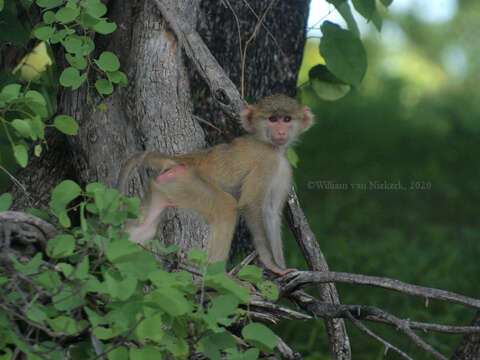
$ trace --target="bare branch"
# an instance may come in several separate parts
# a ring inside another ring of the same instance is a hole
[[[358,320],[356,319],[355,319],[349,312],[348,317],[356,327],[360,329],[360,330],[373,338],[384,345],[385,347],[385,354],[390,349],[392,349],[398,353],[404,358],[409,360],[413,360],[412,358],[402,351],[388,342],[383,339],[374,333]]]
[[[321,271],[312,272],[307,271],[303,272],[297,272],[290,276],[284,276],[288,283],[281,289],[288,293],[300,288],[315,284],[322,283],[337,282],[361,285],[373,286],[396,291],[407,294],[426,298],[427,299],[434,299],[446,301],[480,309],[480,300],[473,298],[457,294],[453,292],[409,284],[398,280],[382,277],[370,276],[340,272]]]
[[[310,269],[317,271],[329,271],[328,265],[317,241],[300,206],[297,196],[293,187],[288,196],[287,204],[284,211],[290,228],[305,258]],[[349,340],[345,325],[343,320],[326,317],[325,323],[330,345],[331,351],[335,359],[351,359],[351,349]],[[323,283],[317,285],[317,290],[322,301],[326,303],[335,304],[341,303],[334,283]]]
[[[256,258],[257,254],[257,252],[255,251],[253,251],[246,257],[236,266],[232,269],[229,273],[230,276],[234,276],[243,268],[249,264]]]
[[[241,88],[241,93],[242,99],[245,95],[244,90],[245,74],[245,70],[246,54],[248,47],[255,37],[258,31],[260,26],[263,22],[264,19],[270,10],[273,6],[276,0],[272,0],[262,15],[261,18],[258,19],[254,29],[252,33],[248,39],[247,40],[244,46],[242,55]]]
[[[278,337],[278,341],[277,348],[281,354],[283,359],[295,360],[299,360],[303,359],[301,355],[297,352],[294,352],[281,338],[277,336]]]
[[[238,90],[211,53],[202,39],[189,22],[182,19],[175,7],[176,1],[172,0],[153,0],[172,29],[175,33],[179,41],[183,46],[187,55],[192,61],[201,77],[205,80],[212,93],[214,98],[225,113],[236,120],[241,109],[246,103],[242,99]]]

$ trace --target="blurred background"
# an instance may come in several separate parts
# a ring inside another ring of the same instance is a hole
[[[368,56],[368,71],[361,88],[352,90],[343,98],[332,103],[301,95],[301,87],[308,78],[308,69],[321,61],[318,51],[319,26],[326,19],[342,24],[341,17],[324,0],[314,0],[311,7],[309,41],[299,82],[301,97],[315,112],[316,124],[306,135],[297,149],[300,161],[295,173],[296,188],[310,224],[326,257],[331,270],[390,277],[415,284],[449,290],[473,297],[480,297],[479,277],[480,231],[477,225],[480,196],[480,164],[476,157],[480,141],[480,2],[476,0],[395,0],[385,13],[381,33],[362,18],[357,19]],[[424,300],[382,290],[337,284],[342,303],[378,306],[400,317],[456,325],[467,325],[473,320],[474,312],[452,304],[430,301],[426,308]],[[307,325],[291,322],[279,326],[286,340],[310,359],[329,359],[323,321],[313,321]],[[384,359],[384,347],[349,325],[354,360]],[[369,328],[417,359],[429,359],[427,355],[393,328],[380,325],[367,324]],[[419,334],[448,357],[460,341],[459,336],[432,334]],[[306,267],[294,239],[290,237],[286,242],[289,266]],[[390,350],[385,359],[399,359],[397,355]]]

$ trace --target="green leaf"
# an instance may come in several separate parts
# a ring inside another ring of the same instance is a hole
[[[35,304],[32,304],[30,308],[26,311],[27,318],[37,323],[41,323],[47,319],[48,317],[45,313],[40,307]]]
[[[36,2],[39,7],[48,8],[52,8],[57,7],[63,4],[64,2],[64,0],[37,0]]]
[[[288,148],[286,154],[286,156],[290,164],[293,168],[297,168],[299,160],[299,158],[296,152],[293,148]]]
[[[366,19],[370,21],[372,17],[375,10],[376,12],[376,4],[375,0],[352,0],[353,5],[356,11],[364,17]]]
[[[251,265],[247,265],[239,271],[238,276],[240,279],[252,282],[253,283],[257,283],[257,282],[262,280],[262,270],[256,266]]]
[[[359,31],[358,27],[347,0],[327,0],[328,2],[333,4],[339,13],[341,14],[347,25],[349,30],[357,37],[359,37]],[[323,29],[322,32],[323,34]]]
[[[99,93],[104,95],[108,95],[112,93],[114,89],[112,84],[109,80],[103,79],[97,79],[95,83],[95,87]]]
[[[56,128],[63,133],[69,135],[77,135],[78,133],[78,129],[79,127],[77,122],[71,117],[67,115],[57,115],[59,116],[55,117],[53,125]]]
[[[120,346],[111,351],[107,353],[107,359],[110,360],[127,360],[129,359],[128,350],[126,347],[122,346]]]
[[[130,348],[129,355],[129,359],[134,360],[156,360],[164,358],[162,352],[158,349],[151,345],[147,345],[140,348],[136,348],[134,347]]]
[[[208,261],[208,255],[203,251],[197,248],[192,248],[188,253],[188,259],[191,261],[201,264],[206,264]]]
[[[67,53],[65,56],[65,57],[70,65],[75,68],[79,70],[82,70],[86,68],[87,64],[87,63],[86,59],[82,56],[78,54],[72,55]]]
[[[174,317],[184,315],[192,310],[191,305],[184,296],[184,293],[174,288],[170,287],[164,287],[153,291],[149,294],[144,297],[145,301],[145,305],[155,309],[159,309],[168,314]]]
[[[204,354],[208,359],[215,360],[221,360],[221,351],[225,351],[227,349],[236,348],[236,343],[232,335],[226,332],[220,333],[211,333],[200,340],[198,344],[198,350]]]
[[[83,40],[82,41],[81,54],[85,56],[89,55],[95,48],[95,44],[93,40],[89,37],[85,37],[81,39]]]
[[[88,327],[88,322],[85,320],[76,321],[75,319],[62,315],[54,319],[47,319],[46,321],[51,328],[56,332],[64,333],[67,335],[73,335],[82,331]]]
[[[48,115],[47,103],[45,99],[41,93],[37,91],[33,90],[29,90],[25,95],[25,102],[28,107],[37,115],[41,117],[46,118]]]
[[[55,259],[64,258],[69,256],[73,254],[75,247],[75,240],[73,236],[68,234],[62,234],[54,237],[48,240],[46,250],[48,256]]]
[[[94,60],[98,67],[104,71],[112,71],[110,72],[117,71],[120,67],[120,63],[118,58],[114,53],[107,51],[103,51],[98,60]]]
[[[57,216],[60,224],[62,226],[65,228],[70,228],[71,224],[70,218],[69,217],[66,210],[61,212],[59,212]]]
[[[0,211],[5,211],[9,209],[12,203],[12,195],[9,193],[2,193],[4,194],[0,195]]]
[[[257,286],[262,293],[268,300],[275,301],[278,299],[279,295],[279,290],[278,288],[273,282],[269,281],[265,281],[257,283]]]
[[[59,288],[61,289],[60,293],[52,297],[52,302],[55,309],[59,311],[65,311],[70,312],[73,310],[84,306],[85,300],[84,296],[78,296],[83,293],[79,292],[78,285],[70,285],[63,282],[63,287]]]
[[[278,340],[277,336],[267,327],[260,323],[250,323],[242,329],[241,333],[244,339],[250,344],[263,350],[272,351],[277,346]]]
[[[108,22],[104,19],[103,19],[97,23],[93,26],[93,28],[96,32],[100,34],[105,35],[112,33],[117,29],[117,27],[116,23],[112,22]]]
[[[50,41],[51,44],[55,44],[64,40],[67,35],[70,35],[74,33],[74,30],[70,29],[62,29],[57,31],[51,36]],[[65,47],[65,44],[62,45]]]
[[[60,286],[62,282],[61,278],[60,280],[60,275],[55,271],[51,270],[47,270],[42,272],[39,276],[35,278],[34,282],[38,285],[42,286],[44,289],[49,290],[56,290],[58,286]]]
[[[17,134],[25,138],[31,138],[32,140],[36,140],[36,136],[31,126],[31,122],[30,119],[14,119],[11,123],[12,127],[16,130]]]
[[[205,285],[209,286],[215,289],[222,294],[230,294],[235,296],[239,301],[243,303],[247,303],[249,299],[249,290],[248,286],[243,287],[238,284],[233,280],[229,278],[223,273],[218,273],[214,275],[207,274],[205,278]],[[211,264],[208,269],[210,271]]]
[[[369,21],[372,21],[376,27],[379,32],[381,30],[382,20],[380,15],[377,10],[376,4],[376,0],[352,0],[354,6],[358,13],[359,13],[365,18]]]
[[[191,274],[185,271],[182,271],[174,273],[170,273],[164,270],[156,269],[148,274],[148,278],[152,283],[154,285],[159,288],[166,287],[173,287],[178,288],[184,290],[191,286],[192,282],[192,278]]]
[[[102,111],[102,112],[106,112],[107,111],[107,107],[106,104],[102,103],[98,105],[98,109]]]
[[[55,15],[55,17],[59,22],[64,24],[72,21],[76,19],[80,13],[79,8],[66,6],[60,9],[59,9]]]
[[[126,86],[128,82],[126,75],[122,72],[120,71],[116,71],[114,72],[106,72],[108,79],[114,83],[118,84],[122,86]]]
[[[136,292],[137,282],[136,278],[131,276],[127,276],[123,278],[119,276],[114,277],[114,274],[109,272],[105,274],[105,280],[106,290],[112,298],[117,299],[121,301],[126,301]]]
[[[13,255],[9,255],[9,258],[12,262],[15,269],[16,270],[21,273],[25,275],[31,275],[35,274],[39,272],[39,268],[43,261],[41,252],[39,252],[26,264],[25,265],[18,262]]]
[[[105,185],[101,184],[103,183],[93,182],[95,183],[91,183],[86,186],[86,193],[90,195],[94,195],[95,192],[101,191],[105,191]]]
[[[132,253],[139,252],[138,247],[136,244],[127,240],[119,239],[118,240],[112,241],[105,254],[108,260],[113,263],[123,260],[127,256],[131,255]]]
[[[52,193],[52,197],[50,202],[50,206],[54,214],[57,216],[65,211],[66,206],[73,200],[81,194],[81,188],[74,182],[70,180],[65,180],[55,187]]]
[[[41,120],[40,116],[36,116],[32,119],[31,124],[31,126],[33,131],[37,137],[43,140],[44,138],[44,133],[45,125],[43,121]]]
[[[76,83],[72,85],[72,90],[76,90],[77,89],[84,83],[87,78],[87,72],[85,72],[79,77],[77,82]]]
[[[82,50],[83,42],[81,37],[75,34],[72,34],[67,36],[63,41],[62,39],[62,44],[67,52],[72,53],[82,53]]]
[[[140,207],[140,199],[135,197],[136,198],[124,198],[123,201],[126,206],[126,207],[129,217],[137,218],[140,214],[140,210],[139,205]]]
[[[50,26],[42,26],[37,28],[33,31],[33,35],[38,39],[44,41],[48,41],[55,31],[55,28]]]
[[[48,213],[46,211],[37,209],[31,209],[33,208],[29,209],[26,212],[32,215],[36,216],[48,222],[52,221],[51,220]]]
[[[59,268],[66,278],[69,278],[73,272],[74,271],[74,267],[71,265],[67,263],[60,263],[55,266],[58,268]]]
[[[34,154],[37,158],[38,157],[41,155],[42,151],[42,146],[40,144],[36,144],[38,145],[35,145],[34,150]]]
[[[61,85],[65,87],[69,87],[75,84],[79,81],[80,77],[80,74],[78,69],[72,67],[68,67],[63,70],[63,71],[60,77],[59,81]]]
[[[338,99],[346,95],[350,91],[351,87],[350,85],[346,84],[333,75],[324,64],[319,64],[310,69],[309,74],[310,82],[311,86],[316,93],[321,99],[329,101],[333,101]]]
[[[4,0],[0,0],[0,13],[4,8]]]
[[[393,0],[381,0],[381,2],[385,7],[389,7],[393,2]]]
[[[106,14],[107,10],[107,7],[99,0],[82,0],[79,5],[83,6],[86,10],[87,14],[95,18],[99,18]]]
[[[88,278],[89,272],[89,259],[88,255],[85,255],[82,260],[77,266],[77,270],[75,274],[76,278],[82,280],[84,280]]]
[[[365,50],[361,41],[350,32],[342,29],[337,25],[327,21],[321,27],[323,35],[320,45],[320,52],[326,62],[328,70],[332,72],[335,76],[346,83],[359,86],[366,72],[367,66],[367,59]]]
[[[234,318],[230,318],[235,312],[239,304],[239,302],[237,298],[231,295],[221,295],[212,299],[211,306],[208,310],[208,315],[213,318],[215,322],[228,326],[236,320]]]
[[[43,15],[43,22],[46,24],[51,24],[55,22],[56,20],[55,13],[52,11],[46,11]]]
[[[21,85],[19,84],[9,84],[4,87],[0,93],[1,94],[4,101],[8,103],[16,99],[20,96]]]
[[[25,168],[28,162],[28,153],[26,147],[23,145],[19,144],[14,146],[14,155],[16,160],[18,164],[24,168]]]
[[[164,332],[163,325],[164,321],[162,318],[162,314],[157,312],[156,314],[149,316],[139,324],[135,331],[137,337],[141,340],[148,339],[154,342],[159,342],[164,336],[165,330]]]

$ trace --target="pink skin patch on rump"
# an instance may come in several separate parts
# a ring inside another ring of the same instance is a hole
[[[184,165],[182,164],[174,167],[161,174],[156,178],[156,182],[158,185],[162,185],[170,181],[179,173],[185,172],[188,168]]]

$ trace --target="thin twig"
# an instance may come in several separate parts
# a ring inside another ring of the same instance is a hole
[[[245,78],[245,69],[246,55],[247,49],[249,45],[253,40],[256,35],[261,24],[268,13],[273,6],[276,1],[277,0],[272,0],[262,15],[262,17],[258,20],[252,33],[248,40],[246,42],[243,50],[242,59],[241,80],[241,97],[244,98],[245,96],[244,86]]]
[[[381,343],[385,346],[385,356],[388,349],[391,349],[395,351],[406,359],[410,360],[414,360],[412,358],[402,351],[396,347],[380,337],[374,333],[358,320],[353,317],[351,313],[348,313],[347,317],[348,317],[353,324],[363,332],[376,340]]]
[[[281,47],[280,46],[277,40],[270,30],[266,24],[262,22],[262,26],[266,31],[269,36],[270,36],[274,43],[277,47],[281,54],[282,55],[285,57],[287,57],[285,53]],[[247,7],[253,14],[256,18],[258,20],[259,20],[259,16],[258,15],[252,7],[248,1],[244,0],[243,1]]]
[[[201,122],[214,129],[219,133],[222,134],[224,134],[224,131],[223,131],[219,128],[214,125],[210,122],[196,115],[192,115],[192,116],[196,121]]]
[[[231,276],[236,276],[237,273],[243,268],[248,265],[256,258],[258,252],[254,251],[247,256],[237,265],[229,272],[230,277]]]
[[[239,53],[241,57],[242,55],[242,45],[241,47],[242,41],[241,34],[240,23],[237,15],[235,11],[229,1],[230,0],[222,0],[231,11],[235,19],[238,35],[239,49]]]
[[[0,166],[0,170],[4,171],[11,180],[23,191],[25,195],[29,200],[31,203],[31,196],[27,191],[25,185],[24,185],[4,167],[1,164]]]

